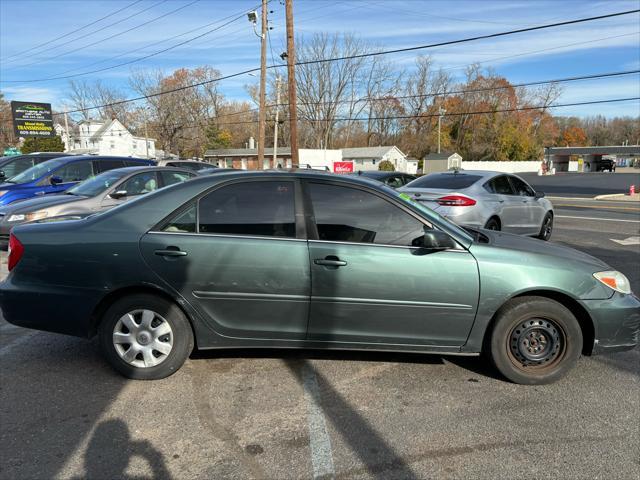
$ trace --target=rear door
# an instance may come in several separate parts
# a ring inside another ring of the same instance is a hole
[[[476,261],[470,253],[462,248],[443,251],[428,251],[416,246],[426,227],[433,228],[412,213],[377,193],[367,189],[310,180],[306,185],[313,219],[309,234],[309,253],[311,261],[312,285],[308,340],[332,342],[446,346],[458,346],[464,344],[474,320],[479,294],[479,281]]]
[[[214,331],[227,337],[261,339],[304,339],[307,328],[310,288],[309,254],[305,234],[301,202],[296,199],[296,182],[291,180],[235,180],[224,184],[184,207],[163,224],[142,238],[141,247],[145,260],[163,281],[194,306]]]

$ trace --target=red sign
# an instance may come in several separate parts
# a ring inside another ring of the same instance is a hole
[[[333,166],[334,170],[334,173],[339,174],[346,174],[353,173],[354,171],[354,167],[353,162],[334,162]]]

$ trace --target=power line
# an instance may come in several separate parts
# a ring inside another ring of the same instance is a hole
[[[355,58],[361,58],[408,51],[433,48],[440,46],[458,44],[496,37],[557,27],[616,17],[640,12],[640,9],[627,11],[567,21],[527,28],[479,36],[472,37],[444,42],[384,51],[372,52],[362,54],[325,59],[312,60],[301,62],[296,62],[296,66],[345,60]],[[259,66],[247,70],[192,84],[165,91],[141,96],[102,105],[90,107],[64,112],[68,114],[91,110],[138,101],[184,90],[252,73],[260,70]],[[280,65],[272,65],[267,68],[278,68]]]
[[[192,42],[221,29],[243,18],[248,10],[243,10],[240,14],[236,14],[234,18],[216,27],[183,41],[160,50],[129,61],[122,62],[118,64],[98,69],[93,70],[70,75],[63,75],[41,79],[19,80],[1,80],[0,82],[9,83],[30,83],[56,80],[73,78],[101,72],[127,65],[133,64],[161,54]],[[195,0],[188,4],[164,15],[168,15],[199,1],[201,0]],[[226,17],[218,21],[222,21],[231,17]],[[185,35],[181,33],[179,36]]]
[[[621,98],[596,100],[559,104],[544,105],[475,111],[455,112],[448,112],[441,115],[444,117],[451,117],[481,115],[487,115],[499,113],[510,113],[522,111],[528,111],[543,110],[579,106],[637,101],[640,97]],[[359,122],[377,120],[404,120],[433,118],[441,116],[438,112],[433,114],[404,115],[377,117],[341,117],[333,119],[313,119],[302,117],[300,120],[316,123],[321,122],[345,122],[343,121]],[[165,125],[171,127],[179,127],[186,129],[205,127],[209,125],[211,121],[217,118],[213,118],[204,123],[186,125],[178,124]],[[221,126],[254,124],[258,123],[258,120],[245,120],[247,121],[225,122]]]
[[[50,50],[56,50],[62,47],[94,35],[111,27],[117,25],[137,16],[162,4],[167,2],[169,0],[162,0],[149,6],[130,15],[109,24],[103,26],[84,35],[79,36],[57,45],[50,46],[50,48],[47,48],[36,53],[36,55],[41,55]],[[17,65],[13,68],[22,68],[34,65],[40,63],[40,60],[30,63]],[[20,62],[24,58],[18,58],[4,63],[11,63]],[[52,58],[56,58],[57,58],[71,52],[67,52]],[[43,60],[50,60],[50,57]],[[70,51],[73,52],[80,49]]]
[[[357,99],[340,100],[321,102],[298,102],[298,105],[310,106],[317,105],[328,104],[369,102],[393,99],[400,99],[421,98],[484,92],[532,86],[536,86],[548,84],[555,84],[586,80],[609,78],[630,75],[640,73],[640,69],[627,71],[615,72],[552,79],[505,85],[458,90],[444,91],[422,94],[398,96],[368,97],[361,97]],[[214,119],[223,118],[256,112],[258,108],[250,109],[216,116]],[[277,104],[269,104],[265,107],[289,106],[288,102]]]
[[[125,30],[101,39],[92,43],[91,43],[49,58],[46,60],[50,61],[93,46],[125,34],[142,27],[161,19],[171,15],[192,5],[199,2],[201,0],[192,0],[192,1],[175,9],[142,23]],[[3,82],[7,83],[33,83],[33,81],[7,80]],[[21,65],[21,67],[26,67],[38,64],[41,62],[37,61],[25,65]],[[158,4],[168,1],[169,0],[164,0]]]
[[[141,2],[143,0],[137,0],[132,3],[126,6],[112,12],[94,21],[53,39],[22,51],[11,55],[3,59],[3,62],[11,58],[22,55],[29,52],[37,49],[43,46],[47,46],[56,41],[67,37],[84,29],[96,24],[105,19],[115,15]]]

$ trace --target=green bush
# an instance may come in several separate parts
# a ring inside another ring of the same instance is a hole
[[[379,171],[391,171],[391,172],[395,171],[395,169],[393,163],[387,160],[384,160],[379,163]]]
[[[21,148],[21,153],[26,154],[36,152],[64,152],[64,144],[60,136],[54,136],[52,137],[30,137],[26,138],[22,147]]]

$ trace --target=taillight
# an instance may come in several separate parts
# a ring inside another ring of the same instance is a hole
[[[8,261],[7,259],[8,270],[11,271],[18,263],[22,257],[24,252],[24,247],[18,239],[17,239],[12,232],[10,235],[8,249]]]
[[[471,206],[476,205],[476,201],[468,197],[460,195],[452,195],[448,196],[445,196],[437,199],[438,204],[445,206]]]

